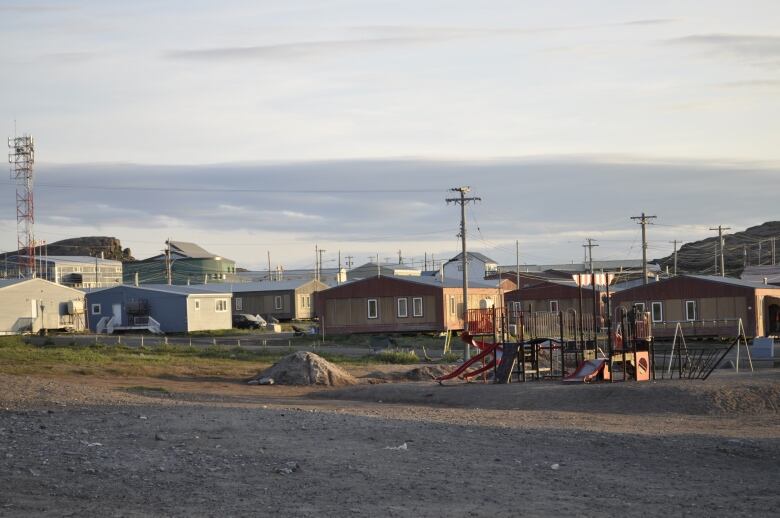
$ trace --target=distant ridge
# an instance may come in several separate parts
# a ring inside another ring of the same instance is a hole
[[[724,234],[724,241],[725,269],[728,276],[739,277],[746,265],[770,265],[772,259],[771,238],[775,237],[775,244],[776,262],[780,263],[780,221],[769,221],[757,226],[751,227],[743,231],[730,234]],[[685,244],[678,250],[678,273],[703,274],[716,274],[715,264],[718,245],[718,238],[715,232],[713,237]],[[674,259],[673,254],[666,257],[652,260],[664,270],[668,267],[671,273],[674,267]],[[761,242],[761,253],[759,257],[759,242]]]
[[[123,261],[133,261],[134,259],[129,248],[122,249],[120,240],[114,237],[100,236],[90,236],[88,237],[81,237],[71,238],[47,244],[48,245],[36,247],[36,255],[63,256],[84,256],[99,257],[102,252],[105,259],[109,259]],[[17,255],[19,251],[15,251],[4,254],[0,254],[0,258],[5,258],[5,256]]]

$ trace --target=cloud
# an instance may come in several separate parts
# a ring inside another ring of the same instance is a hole
[[[391,160],[344,160],[281,164],[236,164],[156,167],[125,164],[38,165],[36,171],[36,225],[57,229],[44,236],[49,242],[74,235],[74,229],[116,236],[140,258],[157,252],[165,238],[199,241],[210,250],[248,265],[264,254],[267,243],[274,243],[274,256],[285,265],[308,258],[308,244],[361,257],[379,252],[383,257],[403,248],[405,256],[454,255],[458,247],[459,209],[444,202],[453,186],[469,185],[482,202],[467,207],[470,246],[506,264],[514,263],[514,240],[520,240],[523,262],[564,262],[581,258],[583,236],[599,239],[598,258],[637,257],[638,229],[629,218],[643,211],[658,215],[658,227],[650,232],[655,246],[664,247],[669,239],[685,239],[720,223],[739,228],[776,218],[775,192],[764,188],[747,197],[734,196],[748,185],[767,185],[780,174],[780,167],[741,162],[720,163],[640,160],[629,157],[567,157],[475,161]],[[14,214],[14,196],[0,198],[0,214]],[[12,225],[2,233],[9,249],[16,241]],[[306,251],[299,257],[290,243],[300,243]]]
[[[780,64],[780,36],[754,35],[722,34],[709,34],[693,35],[667,40],[669,44],[690,46],[700,48],[712,54],[742,60],[767,64]]]
[[[17,4],[15,5],[0,5],[0,12],[25,13],[38,13],[55,12],[70,11],[78,9],[75,5],[58,5],[36,4]]]
[[[390,37],[366,39],[310,41],[281,44],[251,46],[241,47],[220,47],[200,49],[168,51],[165,56],[169,58],[180,60],[203,60],[207,61],[233,59],[273,59],[284,60],[309,57],[329,53],[339,53],[361,51],[417,44],[427,42],[440,41],[446,38],[405,37],[395,38]]]
[[[780,88],[780,80],[758,79],[752,80],[744,80],[720,83],[720,86],[728,88],[749,89],[775,89]]]
[[[596,28],[644,25],[653,25],[671,23],[673,19],[648,19],[607,24],[574,26],[527,28],[499,27],[475,28],[464,27],[398,26],[360,26],[347,28],[350,33],[367,35],[361,38],[294,42],[247,46],[233,46],[172,50],[164,53],[164,57],[176,60],[206,60],[274,59],[285,60],[335,53],[358,52],[404,46],[409,46],[473,38],[527,35],[554,32],[579,31]]]

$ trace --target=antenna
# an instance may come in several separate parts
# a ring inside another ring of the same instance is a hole
[[[19,137],[15,134],[13,138],[8,139],[10,171],[10,178],[16,181],[17,244],[20,255],[24,252],[25,258],[19,258],[19,274],[22,275],[22,269],[26,270],[24,274],[30,277],[35,277],[35,245],[33,233],[34,217],[33,182],[34,141],[32,136],[26,135]]]

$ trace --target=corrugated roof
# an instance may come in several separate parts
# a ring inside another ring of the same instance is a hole
[[[181,295],[196,295],[200,294],[207,295],[222,294],[230,296],[230,292],[226,291],[219,291],[203,289],[200,285],[193,286],[191,285],[178,285],[156,284],[144,284],[139,286],[124,284],[102,290],[102,291],[120,288],[129,288],[162,292]]]
[[[470,258],[473,258],[484,263],[497,264],[496,261],[489,258],[483,254],[478,252],[467,252],[467,256]],[[462,256],[462,252],[449,260],[448,263],[450,262],[461,261]]]
[[[0,279],[0,289],[20,283],[31,279],[17,278],[13,278],[15,279]]]
[[[121,261],[110,259],[97,258],[89,256],[53,256],[38,256],[37,259],[47,260],[59,262],[69,262],[90,263],[94,264],[97,260],[97,264],[121,264]]]
[[[277,281],[262,281],[250,282],[228,283],[219,283],[196,285],[204,290],[239,293],[261,291],[269,291],[292,290],[296,289],[303,285],[312,282],[312,279],[293,279],[295,280]]]
[[[209,252],[195,243],[176,241],[169,241],[172,253],[177,253],[185,256],[191,258],[205,259],[219,257],[216,255]]]
[[[533,265],[534,264],[520,264],[520,273],[529,272],[537,273],[549,271],[572,272],[586,272],[589,268],[589,264],[585,263],[563,263],[561,264]],[[623,269],[642,269],[642,259],[627,259],[625,260],[615,260],[593,261],[593,267],[595,271],[605,270],[606,271],[611,271]],[[518,265],[503,265],[500,267],[502,272],[516,271]],[[659,265],[652,263],[648,263],[648,271],[655,272],[661,271]]]
[[[434,286],[438,286],[446,288],[457,288],[462,287],[462,279],[450,278],[445,278],[443,283],[438,277],[422,276],[384,276],[382,277],[399,281]],[[483,281],[473,281],[469,280],[469,288],[479,288],[498,289],[497,283],[491,283]],[[350,281],[343,283],[337,287],[377,278],[377,276]]]
[[[760,282],[729,277],[698,275],[685,275],[685,277],[693,278],[701,280],[744,287],[759,289],[780,289],[780,287],[771,285],[766,285]]]

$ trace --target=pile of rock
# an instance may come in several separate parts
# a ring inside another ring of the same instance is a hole
[[[271,384],[339,386],[352,385],[358,383],[357,379],[341,368],[331,363],[314,353],[301,351],[287,356],[251,380],[248,384],[258,384],[267,385]]]

